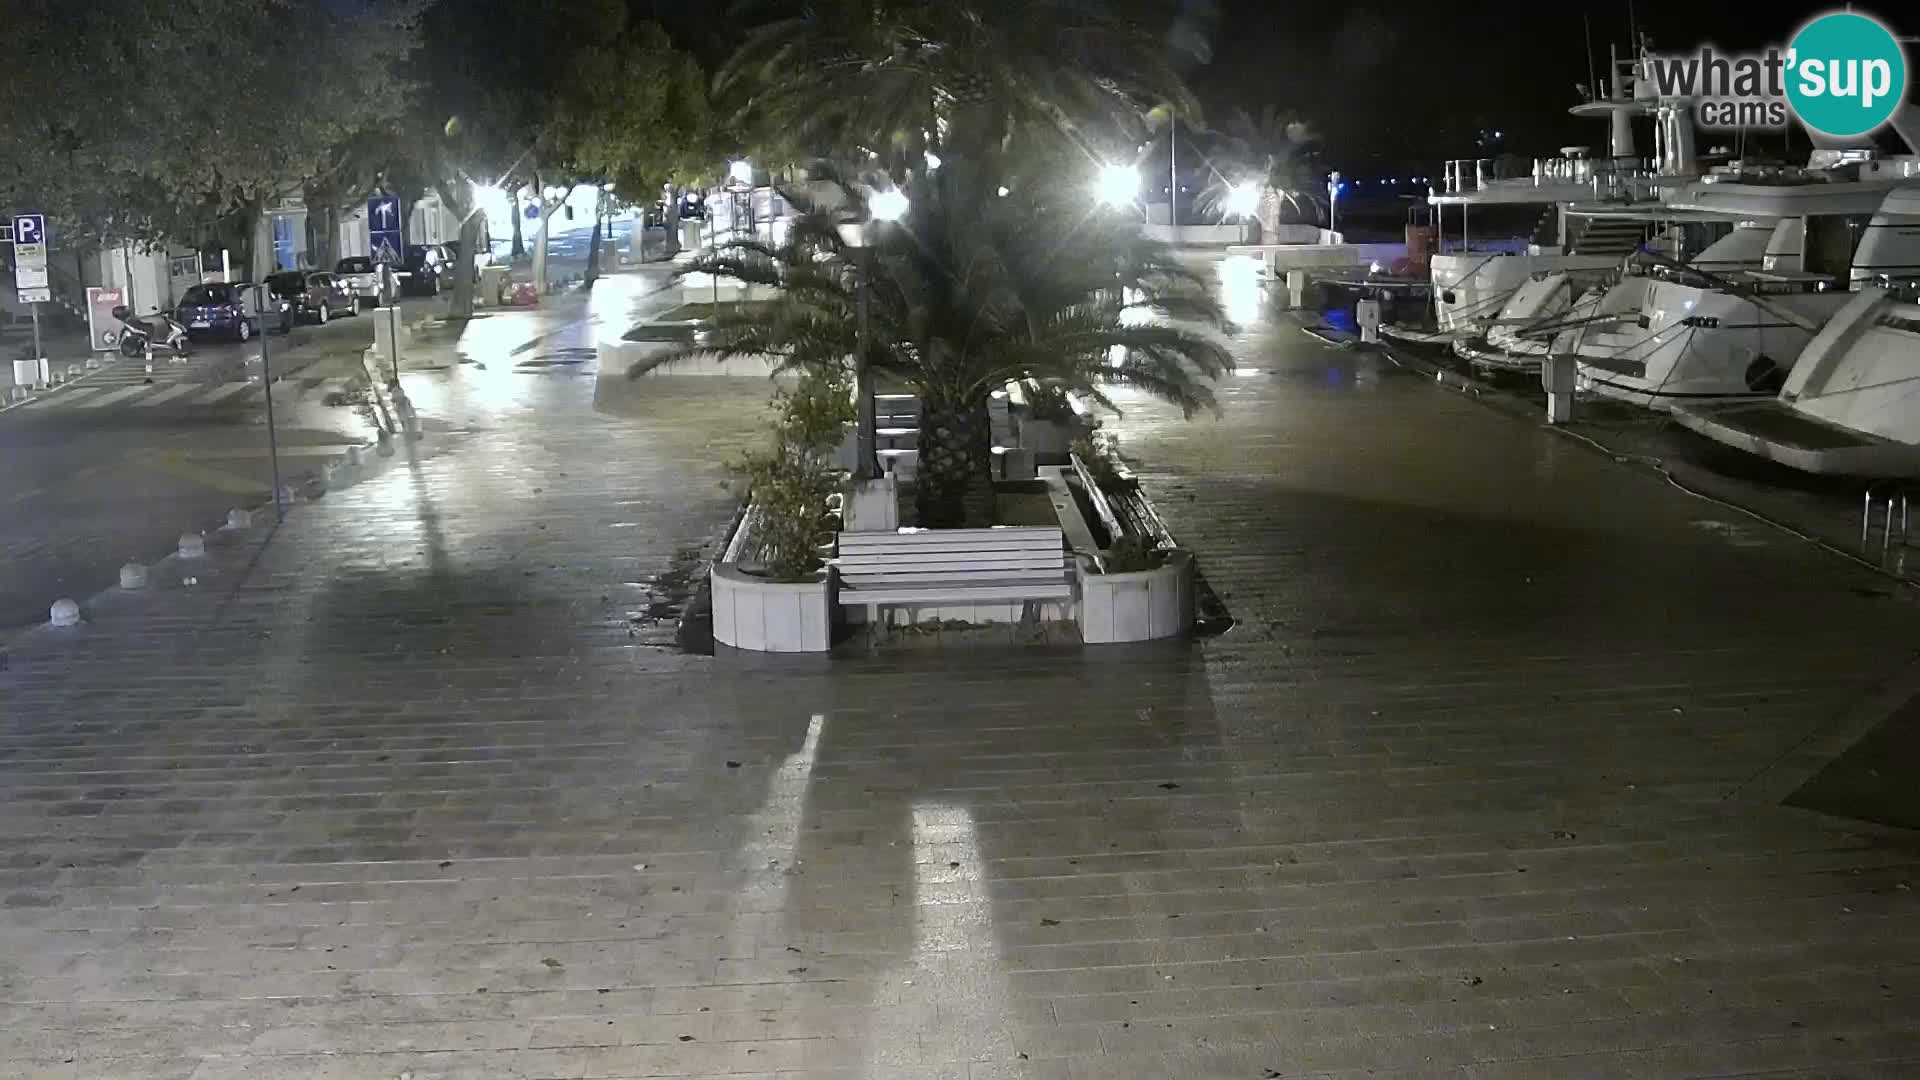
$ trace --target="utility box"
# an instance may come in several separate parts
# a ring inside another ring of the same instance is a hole
[[[480,268],[480,298],[482,303],[488,306],[504,306],[508,300],[509,277],[509,267],[491,265]]]
[[[1372,298],[1364,298],[1356,303],[1355,319],[1359,332],[1361,342],[1370,344],[1379,342],[1379,330],[1381,323],[1381,309],[1379,300]]]
[[[1541,368],[1541,383],[1546,392],[1548,421],[1551,425],[1571,422],[1573,398],[1577,383],[1577,361],[1572,353],[1553,353],[1543,361]]]
[[[86,291],[90,349],[97,352],[112,351],[119,345],[121,329],[120,321],[113,316],[113,309],[126,304],[126,291],[120,288],[88,287]]]
[[[13,360],[13,381],[16,386],[37,389],[44,388],[50,383],[51,375],[49,363],[45,357]]]

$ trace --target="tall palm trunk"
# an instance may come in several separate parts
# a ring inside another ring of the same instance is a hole
[[[985,400],[955,404],[923,396],[916,481],[916,508],[919,526],[934,528],[986,527],[993,524],[994,510],[991,453],[991,421]]]
[[[523,213],[516,189],[509,193],[511,216],[511,259],[523,258],[526,253],[521,223]]]

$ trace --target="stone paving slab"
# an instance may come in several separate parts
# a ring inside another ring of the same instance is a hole
[[[769,389],[762,380],[565,378],[459,366],[406,378],[432,434],[369,482],[300,506],[284,528],[217,535],[192,587],[168,566],[147,594],[102,596],[80,629],[17,640],[0,675],[0,1076],[129,1078],[642,1077],[958,1078],[1911,1075],[1920,1067],[1920,921],[1914,918],[1920,854],[1909,835],[1780,807],[1771,771],[1851,726],[1861,703],[1909,674],[1918,642],[1910,604],[1856,571],[1425,383],[1258,331],[1236,343],[1248,371],[1223,387],[1224,417],[1191,425],[1146,402],[1113,425],[1151,493],[1235,612],[1237,628],[1200,646],[957,650],[792,663],[684,655],[644,612],[654,578],[710,545],[734,507],[719,483]]]

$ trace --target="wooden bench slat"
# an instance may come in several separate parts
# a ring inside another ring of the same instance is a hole
[[[923,604],[932,605],[950,601],[989,600],[1065,599],[1071,597],[1072,589],[1069,582],[1062,580],[1058,584],[1029,582],[995,583],[970,583],[933,590],[912,586],[875,590],[845,591],[839,594],[839,603],[844,606],[857,606],[907,604]]]
[[[1066,571],[1059,565],[1052,566],[1000,567],[977,569],[958,567],[927,567],[916,569],[903,568],[882,572],[866,571],[838,571],[838,578],[845,586],[857,588],[872,583],[918,579],[964,580],[971,579],[1047,579],[1067,576]]]
[[[1018,564],[1062,564],[1066,553],[1057,549],[1020,551],[939,550],[897,555],[843,554],[831,561],[843,569],[861,569],[870,567],[909,566],[933,562],[943,563],[991,565],[999,563]]]

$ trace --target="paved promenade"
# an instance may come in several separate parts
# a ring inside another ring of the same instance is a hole
[[[615,381],[486,361],[406,376],[432,433],[368,482],[299,507],[284,528],[215,537],[193,585],[167,565],[146,594],[103,596],[80,629],[16,639],[0,674],[0,1076],[132,1080],[528,1080],[668,1076],[967,1080],[1328,1077],[1900,1076],[1920,1073],[1920,847],[1912,835],[1780,806],[1781,800],[1917,683],[1915,606],[1887,583],[1377,360],[1255,327],[1214,421],[1139,403],[1112,429],[1239,623],[1194,648],[913,652],[815,663],[685,655],[671,645],[674,585],[715,543],[734,505],[719,483],[767,394],[763,381],[684,377]]]

